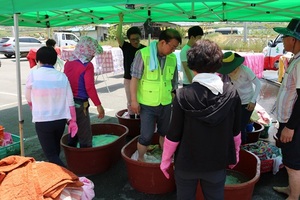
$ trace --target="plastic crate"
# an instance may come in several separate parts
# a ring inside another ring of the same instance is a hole
[[[265,160],[261,160],[261,173],[264,173],[269,172],[273,170],[273,161],[274,163],[273,159],[267,159]]]
[[[13,143],[9,145],[5,146],[0,146],[0,159],[2,159],[8,156],[13,155],[19,155],[20,153],[20,137],[16,135],[12,134],[11,134],[13,141]]]

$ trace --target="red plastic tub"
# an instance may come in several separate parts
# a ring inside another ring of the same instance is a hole
[[[174,191],[175,189],[174,171],[169,169],[170,175],[170,179],[165,178],[163,174],[160,169],[160,163],[149,163],[141,162],[131,159],[132,154],[137,150],[137,146],[138,136],[134,138],[122,148],[121,153],[126,165],[128,176],[129,182],[131,186],[135,189],[140,192],[151,194],[162,194]],[[159,136],[155,134],[152,144],[158,144]]]
[[[119,136],[117,140],[109,144],[103,146],[87,148],[77,148],[68,146],[68,136],[66,133],[61,139],[61,144],[63,148],[68,167],[68,169],[78,175],[90,175],[100,173],[106,171],[121,158],[121,149],[126,143],[126,137],[128,133],[128,128],[120,124],[115,124],[103,123],[101,124],[95,124],[91,125],[93,135],[111,134]]]
[[[249,181],[243,183],[231,185],[225,185],[225,200],[251,200],[254,188],[260,177],[260,165],[261,163],[258,157],[249,151],[241,150],[240,153],[240,160],[233,170],[240,172],[245,175],[246,175],[249,180]],[[199,200],[204,200],[204,199],[200,185],[200,184],[198,186],[196,199]]]
[[[140,135],[140,119],[133,119],[122,117],[125,112],[127,112],[127,109],[123,109],[123,110],[118,111],[115,116],[117,117],[119,123],[127,127],[129,128],[128,136],[136,137],[134,136]]]

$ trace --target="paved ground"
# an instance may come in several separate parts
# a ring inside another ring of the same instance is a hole
[[[125,165],[122,159],[117,164],[104,173],[99,174],[87,177],[95,183],[96,200],[167,200],[176,199],[175,192],[163,195],[150,195],[138,192],[132,188],[129,184]],[[12,133],[19,134],[18,115],[17,90],[15,58],[9,59],[0,56],[2,63],[0,70],[0,124],[4,126],[6,130]],[[119,123],[115,117],[115,113],[120,110],[125,109],[126,105],[125,99],[125,95],[122,82],[122,75],[108,74],[108,81],[106,76],[99,76],[96,85],[99,95],[106,111],[106,117],[99,121],[95,116],[96,110],[94,106],[90,107],[92,123],[99,123],[110,122]],[[275,175],[270,172],[261,175],[259,182],[256,184],[252,200],[270,200],[285,199],[285,196],[278,194],[272,190],[272,186],[283,186],[287,184],[287,178],[286,171],[283,169]],[[45,160],[35,133],[33,124],[31,121],[31,113],[23,95],[21,113],[24,120],[23,129],[25,141],[24,143],[25,149],[25,156],[29,156],[33,157],[37,160]],[[262,106],[270,113],[278,90],[278,86],[262,80],[263,85],[260,98],[258,103]],[[29,63],[24,57],[21,62],[21,84],[22,94],[24,94],[24,89],[27,76],[29,72]],[[110,92],[108,92],[105,82],[108,85]],[[272,141],[271,136],[269,141]],[[102,80],[105,78],[106,82]],[[62,152],[63,160],[64,156]]]

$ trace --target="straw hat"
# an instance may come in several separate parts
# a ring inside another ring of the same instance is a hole
[[[223,62],[222,67],[216,72],[223,74],[228,74],[232,72],[233,71],[244,62],[244,57],[243,57],[236,53],[229,51],[230,52],[225,52],[223,56]]]
[[[300,40],[300,18],[292,18],[290,22],[286,28],[282,27],[274,27],[273,30],[278,33],[289,36],[293,37],[299,40]]]

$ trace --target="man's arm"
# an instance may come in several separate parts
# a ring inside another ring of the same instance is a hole
[[[140,80],[135,77],[132,77],[131,81],[130,82],[130,87],[131,103],[131,108],[134,113],[139,114],[140,112],[140,108],[139,104],[137,100],[137,93],[138,81]]]
[[[183,61],[182,64],[183,69],[190,84],[191,82],[192,84],[192,80],[193,78],[189,68],[188,69],[187,62],[185,61]]]
[[[119,24],[117,28],[116,37],[117,40],[120,47],[122,47],[124,43],[124,39],[122,33],[123,19],[124,15],[121,11],[119,14]]]
[[[177,65],[176,65],[173,77],[172,82],[172,91],[175,91],[178,87],[178,70]]]

